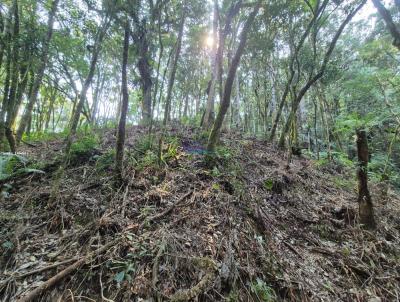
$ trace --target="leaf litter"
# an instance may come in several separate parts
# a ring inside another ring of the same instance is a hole
[[[329,301],[400,301],[400,214],[400,200],[393,191],[385,201],[378,194],[379,188],[371,186],[378,224],[377,232],[362,230],[357,223],[356,191],[350,187],[339,187],[334,180],[338,178],[352,180],[352,172],[334,167],[319,167],[305,158],[295,157],[288,168],[285,154],[266,142],[234,133],[224,134],[222,140],[223,149],[213,170],[204,165],[204,145],[196,130],[182,127],[170,128],[168,134],[181,142],[162,167],[152,164],[139,166],[132,158],[137,142],[147,135],[144,127],[132,127],[128,132],[125,176],[128,181],[122,188],[114,189],[112,181],[112,165],[99,173],[96,158],[105,154],[115,145],[115,132],[102,130],[100,146],[92,158],[69,166],[62,181],[55,205],[48,205],[62,142],[55,140],[32,148],[26,147],[25,156],[45,162],[44,174],[21,175],[6,182],[8,194],[0,201],[0,301],[25,301],[36,290],[32,301]],[[55,277],[56,281],[48,287],[46,282]]]

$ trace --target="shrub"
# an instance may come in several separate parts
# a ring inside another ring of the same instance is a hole
[[[71,164],[79,164],[83,162],[88,161],[97,153],[97,149],[99,145],[99,141],[100,141],[98,136],[94,134],[90,134],[92,135],[86,135],[81,137],[77,140],[71,145],[70,154],[70,160]]]

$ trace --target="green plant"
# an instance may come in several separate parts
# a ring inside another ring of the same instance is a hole
[[[263,184],[265,189],[269,191],[271,191],[273,188],[274,184],[274,180],[272,179],[266,179]]]
[[[156,147],[154,143],[156,141],[156,137],[153,135],[145,135],[137,140],[135,143],[134,150],[134,155],[135,157],[139,157],[143,155],[148,151],[152,151],[156,152]]]
[[[98,147],[99,143],[99,137],[96,135],[92,134],[90,135],[86,135],[82,137],[76,141],[71,145],[71,154],[78,156],[84,155],[91,152],[92,151]]]
[[[164,140],[167,144],[167,149],[166,151],[162,153],[162,160],[166,162],[172,159],[176,158],[179,152],[180,141],[179,140],[177,137],[168,137]]]
[[[219,147],[217,147],[215,153],[217,157],[218,158],[224,160],[231,160],[234,155],[234,151],[231,149],[227,147],[223,146]]]
[[[342,176],[332,176],[332,180],[336,187],[343,189],[344,188],[350,190],[355,190],[356,188],[356,183],[355,179],[347,179]]]
[[[266,284],[266,282],[259,278],[258,278],[250,284],[250,291],[257,297],[258,301],[269,302],[275,301],[276,299],[276,295],[274,291],[271,287]]]
[[[36,169],[29,165],[29,160],[21,155],[5,153],[0,153],[0,180],[4,180],[12,176],[25,174],[32,173],[44,173],[43,171]]]
[[[239,294],[236,289],[232,289],[229,294],[227,298],[226,298],[228,302],[235,302],[240,301],[239,296]]]
[[[132,279],[131,274],[135,272],[136,270],[134,261],[130,260],[126,261],[115,261],[112,263],[117,265],[112,267],[113,270],[119,270],[119,272],[115,274],[114,279],[118,284],[122,283],[124,280],[131,281]]]
[[[95,167],[98,172],[104,172],[106,171],[114,164],[115,160],[115,149],[110,149],[105,153],[99,156],[95,156],[93,157],[97,160],[96,161]]]
[[[28,135],[24,134],[22,138],[25,141],[42,141],[40,142],[46,141],[50,141],[60,139],[64,139],[67,137],[68,133],[69,132],[65,130],[61,132],[35,132]]]
[[[212,189],[216,191],[220,191],[221,189],[221,188],[220,184],[216,183],[213,183],[212,185]]]

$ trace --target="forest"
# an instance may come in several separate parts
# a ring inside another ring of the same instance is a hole
[[[108,301],[348,301],[367,302],[400,301],[400,69],[400,0],[0,0],[0,301]]]

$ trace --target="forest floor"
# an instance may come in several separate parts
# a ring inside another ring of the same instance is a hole
[[[24,174],[1,182],[3,190],[0,206],[0,301],[17,301],[38,288],[32,301],[323,301],[400,301],[400,199],[392,190],[386,199],[381,198],[378,186],[371,186],[378,226],[376,231],[362,230],[357,223],[356,183],[352,172],[337,164],[321,165],[305,158],[295,157],[288,168],[286,155],[267,142],[232,133],[223,135],[216,166],[212,169],[205,167],[203,151],[204,136],[195,130],[183,127],[170,130],[163,146],[164,163],[161,168],[156,164],[157,152],[145,147],[146,128],[132,127],[127,131],[126,185],[117,190],[112,186],[112,150],[115,145],[115,131],[99,129],[100,144],[93,149],[77,148],[77,154],[62,176],[57,194],[51,195],[63,143],[62,138],[34,143],[35,147],[23,145],[20,152],[45,173]]]

